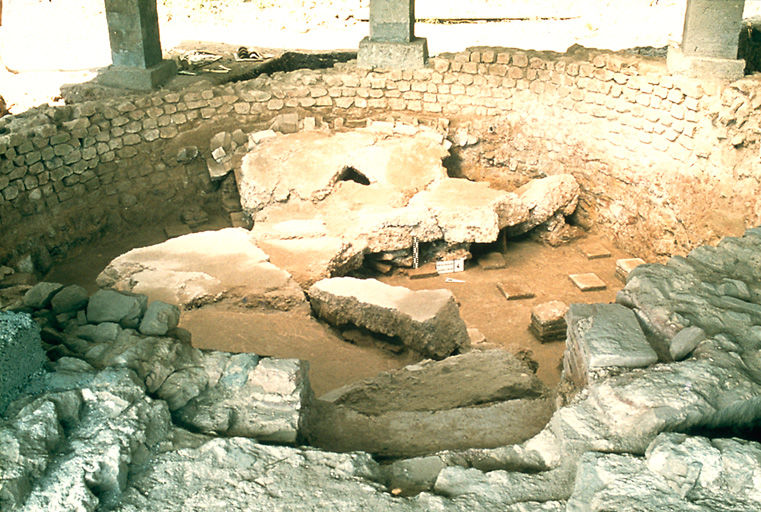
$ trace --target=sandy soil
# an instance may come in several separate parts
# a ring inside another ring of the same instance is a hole
[[[488,18],[490,22],[451,24],[420,22],[416,24],[416,35],[427,38],[431,55],[478,45],[489,45],[541,50],[563,51],[573,44],[613,49],[647,46],[660,47],[681,38],[685,0],[602,0],[581,2],[570,0],[474,0],[466,3],[453,0],[416,0],[417,19],[448,18]],[[87,81],[95,77],[97,69],[111,64],[107,28],[102,0],[82,0],[73,3],[61,0],[4,0],[0,42],[0,92],[16,114],[41,103],[55,103],[61,84]],[[253,47],[326,50],[335,49],[356,49],[361,38],[369,34],[369,0],[249,0],[158,0],[159,23],[163,47],[167,53],[184,41],[222,42]],[[746,1],[746,17],[761,12],[761,1]]]

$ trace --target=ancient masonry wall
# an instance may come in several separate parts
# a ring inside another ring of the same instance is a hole
[[[669,76],[663,59],[576,48],[565,54],[496,48],[475,48],[433,58],[426,69],[411,71],[371,71],[358,69],[353,61],[325,70],[299,70],[221,86],[89,102],[63,107],[40,107],[21,116],[0,118],[0,263],[42,244],[54,253],[99,231],[149,221],[209,197],[214,188],[205,171],[209,137],[219,130],[253,130],[267,127],[275,116],[297,113],[302,128],[312,126],[312,118],[338,128],[363,124],[366,120],[409,119],[449,127],[450,133],[465,126],[483,136],[481,176],[470,176],[496,182],[514,173],[533,176],[572,172],[582,184],[585,194],[577,220],[597,226],[633,253],[647,257],[678,253],[761,223],[761,167],[758,156],[761,139],[761,81],[752,77],[725,85]],[[465,158],[479,146],[462,150]]]

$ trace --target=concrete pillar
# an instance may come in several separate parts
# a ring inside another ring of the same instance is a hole
[[[741,78],[744,74],[745,62],[737,59],[738,43],[745,0],[688,0],[687,3],[682,41],[679,47],[670,46],[668,56],[668,68],[672,73],[685,75],[697,78],[717,78],[733,80]]]
[[[416,38],[414,34],[414,0],[370,0],[370,36],[363,39],[360,43],[358,55],[358,66],[367,68],[410,69],[424,67],[427,57],[427,41],[423,38]]]
[[[113,65],[102,71],[98,78],[99,83],[111,86],[132,89],[148,90],[157,88],[176,74],[176,64],[172,61],[162,60],[162,52],[159,34],[156,0],[105,0],[106,13],[111,49]]]

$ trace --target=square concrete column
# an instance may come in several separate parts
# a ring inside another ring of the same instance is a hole
[[[679,47],[669,47],[668,66],[671,72],[701,78],[740,79],[744,73],[745,61],[737,59],[738,43],[745,0],[688,0],[686,10],[682,41]]]
[[[106,14],[112,55],[113,65],[101,72],[98,81],[105,85],[124,88],[147,90],[156,88],[170,79],[176,72],[176,67],[173,61],[162,60],[162,52],[159,34],[156,0],[105,0]]]
[[[370,36],[363,39],[360,43],[358,55],[358,66],[367,68],[410,69],[424,67],[427,57],[427,41],[423,38],[415,38],[414,33],[414,0],[370,0]]]

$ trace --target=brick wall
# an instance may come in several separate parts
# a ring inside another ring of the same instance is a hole
[[[412,118],[456,128],[465,125],[482,136],[480,145],[461,151],[464,159],[488,164],[488,174],[470,177],[498,182],[507,175],[537,176],[571,171],[586,191],[578,219],[604,231],[633,253],[647,257],[678,253],[761,222],[761,167],[759,161],[761,87],[754,77],[725,85],[669,76],[663,59],[576,48],[564,54],[496,48],[473,48],[432,58],[427,68],[414,71],[370,71],[357,69],[353,62],[338,64],[332,69],[279,72],[224,86],[152,94],[59,107],[44,107],[0,120],[0,263],[41,243],[55,253],[100,231],[148,222],[177,211],[188,202],[209,199],[213,190],[205,169],[209,138],[218,130],[259,129],[280,113],[294,112],[339,126],[353,126],[367,119]],[[200,156],[189,162],[178,156],[182,148],[191,145],[199,148]]]

